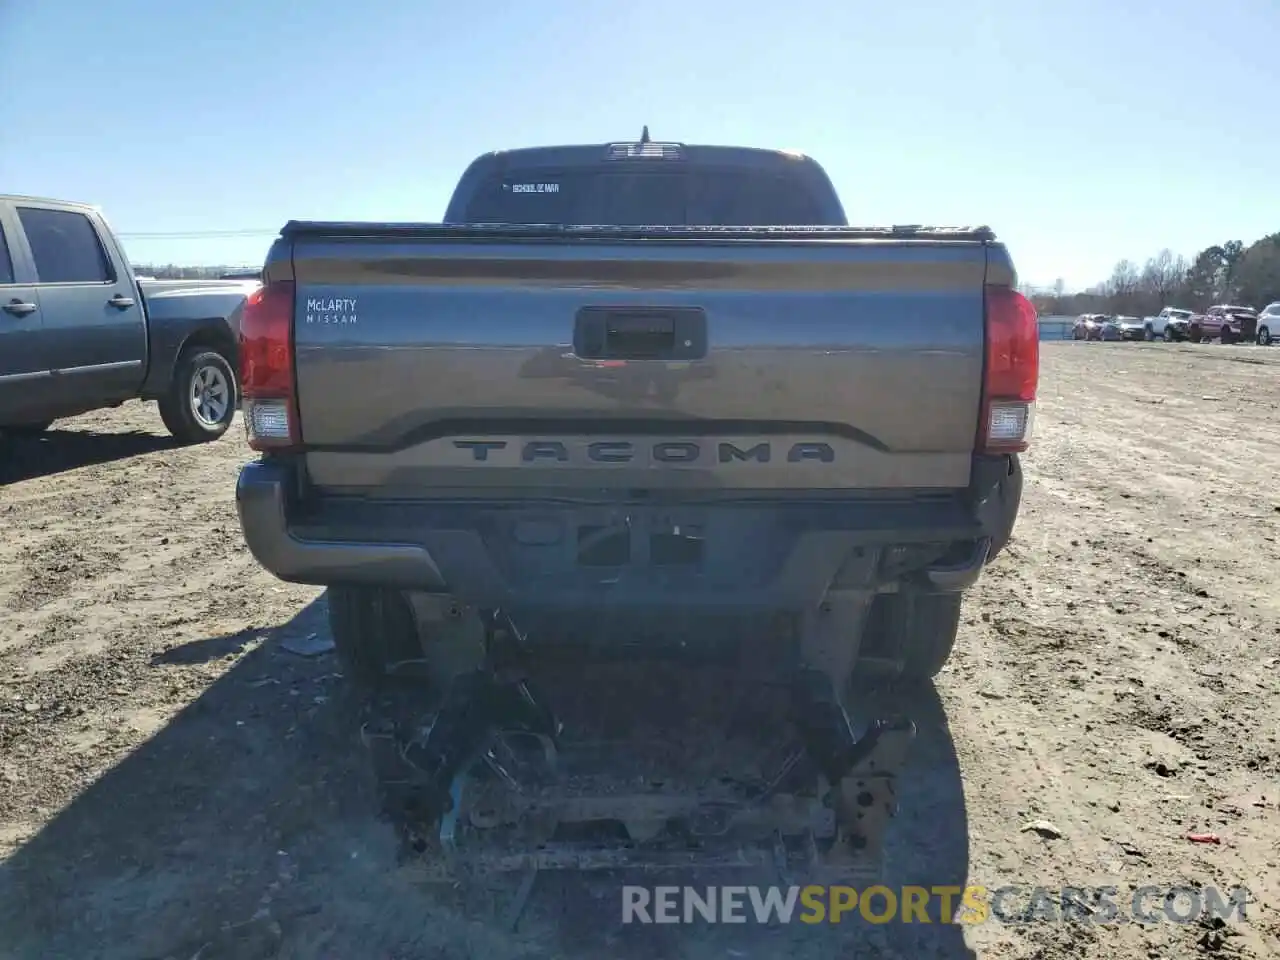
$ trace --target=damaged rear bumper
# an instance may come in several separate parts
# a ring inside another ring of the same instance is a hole
[[[954,493],[850,498],[756,499],[698,503],[576,504],[530,497],[514,501],[478,500],[380,501],[351,497],[301,497],[298,467],[290,461],[260,460],[242,468],[237,487],[237,506],[247,546],[260,564],[282,580],[320,585],[365,584],[448,594],[479,605],[518,607],[607,605],[792,608],[815,604],[833,587],[861,588],[907,579],[929,590],[962,591],[978,578],[993,543],[1004,543],[1018,506],[996,495],[1000,479],[1012,473],[1004,457],[977,462],[973,487]]]

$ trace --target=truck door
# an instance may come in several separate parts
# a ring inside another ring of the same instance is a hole
[[[42,409],[50,400],[51,378],[41,342],[43,325],[38,294],[19,234],[4,205],[0,202],[0,426],[34,423],[46,419]]]
[[[142,380],[146,357],[146,328],[139,295],[129,270],[108,234],[84,211],[25,201],[14,205],[34,262],[43,323],[43,341],[58,403],[71,407],[89,407],[134,396]]]

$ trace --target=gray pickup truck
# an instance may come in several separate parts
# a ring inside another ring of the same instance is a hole
[[[157,401],[165,427],[182,442],[214,440],[227,430],[237,407],[236,375],[239,313],[249,292],[260,286],[257,281],[136,280],[120,244],[97,208],[75,203],[15,196],[0,196],[0,433],[41,433],[54,420],[140,398]]]
[[[243,321],[242,376],[249,443],[263,455],[242,469],[236,494],[244,536],[254,556],[280,579],[328,586],[330,623],[346,676],[381,695],[419,677],[417,707],[386,706],[383,784],[412,784],[419,835],[458,855],[465,833],[472,865],[607,866],[694,856],[672,837],[726,838],[730,825],[759,839],[780,837],[842,869],[876,856],[912,723],[898,715],[861,721],[848,693],[862,677],[930,678],[944,665],[956,639],[962,595],[1008,540],[1017,512],[1038,376],[1038,325],[1004,248],[987,228],[851,228],[827,176],[813,159],[782,151],[653,143],[517,149],[480,157],[463,175],[442,224],[289,222],[273,246]],[[638,746],[607,749],[613,780],[553,777],[514,757],[511,732],[535,736],[545,759],[591,739],[560,716],[587,691],[602,696],[629,733],[676,714],[673,676],[639,682],[647,663],[719,664],[738,680],[695,682],[691,703],[741,689],[762,717],[767,692],[787,689],[785,761],[743,760],[700,718],[695,724],[729,772],[635,783],[648,755]],[[622,846],[552,840],[556,829],[585,819],[621,822]],[[525,854],[494,853],[484,841],[498,826],[522,832]],[[566,689],[563,670],[583,670],[558,703],[538,690]],[[622,674],[593,671],[621,662]]]

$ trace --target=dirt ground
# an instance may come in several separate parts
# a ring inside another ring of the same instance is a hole
[[[0,878],[0,956],[19,958],[365,958],[931,956],[1171,958],[1280,955],[1280,426],[1280,349],[1210,345],[1044,343],[1041,407],[1016,537],[967,602],[957,653],[932,692],[912,706],[922,732],[893,829],[889,883],[1045,886],[1244,885],[1253,892],[1246,919],[1215,931],[1202,923],[852,924],[818,927],[622,926],[618,877],[542,876],[514,933],[497,922],[504,904],[423,884],[410,864],[397,864],[391,831],[377,819],[331,656],[298,657],[281,644],[326,631],[321,591],[279,583],[260,570],[243,546],[232,500],[237,467],[251,456],[238,428],[216,445],[174,450],[152,407],[137,404],[60,423],[45,440],[11,445],[0,462]],[[1214,832],[1221,844],[1191,843],[1188,833]],[[1041,819],[1054,830],[1024,830]]]

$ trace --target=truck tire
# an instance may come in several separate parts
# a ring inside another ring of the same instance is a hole
[[[200,443],[216,440],[226,433],[235,414],[238,392],[235,374],[230,363],[222,353],[210,347],[193,346],[184,349],[178,358],[168,394],[160,399],[158,404],[161,418],[169,432],[182,443]]]
[[[881,610],[872,610],[872,622],[883,634],[876,639],[876,646],[887,651],[894,651],[902,663],[901,678],[909,682],[925,682],[935,677],[948,660],[956,642],[963,594],[906,591],[879,596],[874,602]]]
[[[1271,344],[1272,340],[1272,335],[1268,326],[1263,325],[1258,328],[1256,339],[1257,344],[1261,346],[1267,346]]]
[[[372,587],[332,586],[328,590],[328,615],[337,657],[349,682],[360,692],[371,693],[380,689],[392,664],[422,658],[423,654],[410,605],[399,591]]]

